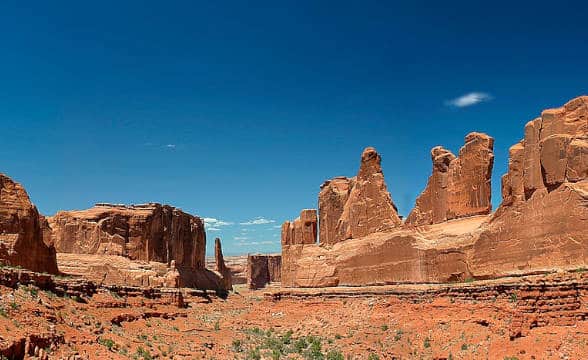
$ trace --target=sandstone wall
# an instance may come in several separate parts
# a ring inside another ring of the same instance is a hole
[[[434,150],[434,164],[447,167],[448,175],[434,173],[427,189],[417,204],[418,213],[402,227],[383,226],[384,230],[377,230],[353,240],[326,244],[295,244],[282,246],[282,287],[312,287],[378,285],[405,282],[439,282],[462,281],[469,278],[485,279],[565,269],[576,269],[588,266],[588,128],[588,97],[581,97],[571,101],[561,108],[544,111],[541,117],[527,124],[525,128],[525,139],[510,149],[509,171],[503,178],[503,202],[493,215],[468,216],[489,211],[490,187],[486,180],[492,165],[491,138],[477,134],[466,139],[466,144],[457,159],[441,147]],[[447,189],[457,189],[435,198],[433,189],[446,181]],[[474,181],[466,177],[471,161],[474,165]],[[459,159],[455,168],[460,170],[452,174],[448,169]],[[442,221],[443,216],[433,214],[443,214],[452,220]],[[473,188],[472,183],[482,184],[482,188]],[[424,227],[415,227],[414,224],[432,224]],[[347,203],[351,200],[356,185],[352,190]]]
[[[248,255],[248,268],[247,273],[248,277],[247,282],[249,288],[254,289],[262,288],[273,282],[281,282],[281,255]]]
[[[28,195],[23,187],[5,175],[0,173],[0,263],[12,266],[20,266],[24,268],[39,272],[57,273],[56,253],[54,247],[44,242],[43,230],[44,218],[40,216],[36,208],[31,202]]]
[[[281,241],[283,245],[306,244],[313,244],[317,242],[317,214],[315,209],[306,209],[301,211],[300,216],[292,222],[287,221],[283,223]]]
[[[491,178],[494,159],[493,148],[494,140],[486,134],[478,133],[469,133],[465,139],[465,144],[460,150],[457,158],[451,152],[441,147],[436,147],[431,150],[431,156],[433,163],[433,170],[426,187],[422,194],[417,198],[416,205],[404,223],[417,226],[434,224],[453,219],[475,215],[487,214],[491,213]]]
[[[203,221],[199,218],[183,212],[179,209],[167,205],[153,204],[123,206],[125,205],[97,204],[94,208],[78,211],[62,211],[48,219],[52,232],[52,240],[58,252],[66,253],[114,255],[124,256],[132,260],[155,261],[169,264],[173,259],[179,268],[195,270],[205,268],[205,252],[206,238]]]

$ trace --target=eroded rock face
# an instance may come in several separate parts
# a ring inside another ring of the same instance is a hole
[[[223,255],[222,251],[221,242],[220,238],[215,238],[215,257],[216,271],[220,274],[223,284],[223,288],[228,290],[232,288],[232,277],[231,270],[226,266]]]
[[[0,174],[0,262],[12,266],[20,266],[27,269],[39,272],[58,273],[57,266],[55,248],[44,241],[42,224],[43,220],[36,208],[31,202],[28,195],[22,186],[3,174]]]
[[[291,222],[287,221],[283,223],[281,240],[283,245],[304,244],[313,244],[317,242],[317,212],[313,209],[303,209],[298,218]]]
[[[475,215],[487,214],[491,213],[491,178],[494,159],[493,148],[494,140],[486,134],[478,133],[469,133],[465,139],[465,145],[460,149],[459,156],[455,157],[451,152],[441,147],[436,147],[431,150],[431,156],[433,164],[432,174],[425,189],[416,201],[416,205],[407,218],[406,224],[418,226],[440,223],[448,220]]]
[[[468,278],[484,279],[546,271],[585,268],[588,264],[588,179],[586,143],[588,139],[588,97],[581,97],[571,101],[561,108],[543,112],[541,117],[525,125],[525,139],[511,147],[508,172],[502,179],[503,202],[494,214],[480,215],[489,213],[490,188],[487,182],[492,164],[492,139],[479,133],[466,137],[466,144],[457,158],[443,148],[433,148],[434,171],[427,188],[417,203],[418,213],[404,226],[385,231],[377,231],[350,241],[337,242],[328,246],[313,244],[283,246],[282,287],[312,287],[377,285],[402,282],[439,282],[462,281]],[[421,222],[430,225],[416,228],[412,224]],[[452,191],[439,192],[445,186]]]
[[[281,255],[261,255],[257,254],[255,255],[249,255],[247,263],[248,268],[247,273],[248,278],[247,281],[249,288],[254,289],[264,288],[267,284],[281,281]]]
[[[203,220],[168,205],[150,204],[125,206],[121,205],[97,204],[94,208],[78,211],[63,211],[48,219],[52,232],[52,239],[58,252],[63,253],[114,255],[124,256],[132,260],[151,261],[169,263],[174,260],[178,268],[196,270],[205,269],[205,250],[206,238]]]
[[[333,244],[341,240],[337,237],[337,226],[342,215],[351,191],[355,183],[355,178],[337,177],[327,181],[321,185],[321,190],[319,194],[319,239],[322,244]]]
[[[345,205],[336,229],[337,239],[343,240],[362,237],[377,232],[388,231],[400,225],[401,221],[386,185],[381,165],[381,157],[374,148],[368,147],[362,153],[360,168],[354,185],[350,192],[349,197]]]

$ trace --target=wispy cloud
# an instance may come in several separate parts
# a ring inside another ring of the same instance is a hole
[[[250,238],[246,236],[236,236],[232,239],[237,240],[247,240]]]
[[[257,218],[244,222],[240,223],[240,225],[248,226],[253,225],[261,225],[266,224],[275,223],[275,220],[272,220],[261,217],[257,217]]]
[[[245,246],[262,245],[269,245],[276,244],[279,242],[275,241],[255,241],[251,242],[241,242],[236,244],[236,246]]]
[[[213,218],[204,218],[204,228],[208,231],[221,231],[221,226],[226,226],[233,225],[234,223]]]
[[[169,149],[175,149],[176,147],[176,145],[174,144],[166,144],[165,147]]]
[[[470,92],[454,99],[447,101],[446,104],[448,106],[457,107],[461,108],[475,105],[479,103],[488,101],[492,99],[492,96],[486,93],[480,92]]]

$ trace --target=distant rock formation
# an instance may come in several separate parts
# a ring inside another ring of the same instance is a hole
[[[4,174],[0,174],[0,263],[11,266],[19,266],[34,271],[58,274],[55,248],[49,243],[44,242],[43,230],[44,218],[40,216],[36,208],[31,202],[27,193],[23,187]]]
[[[398,227],[389,210],[383,212],[389,214],[379,223],[363,222],[363,231],[354,231],[346,217],[359,194],[354,194],[360,182],[361,170],[354,186],[349,178],[324,183],[319,196],[321,244],[282,243],[282,287],[327,287],[345,285],[346,287],[397,283],[464,281],[469,278],[485,279],[588,266],[588,96],[579,97],[557,109],[545,110],[540,117],[525,126],[525,139],[511,147],[508,173],[502,179],[502,203],[494,214],[490,214],[490,181],[493,139],[484,134],[473,133],[466,137],[466,145],[460,150],[459,158],[440,147],[432,149],[433,173],[426,188],[405,224]],[[347,216],[351,220],[361,219],[371,207],[362,204],[374,203],[377,198],[386,203],[381,191],[365,196],[370,200],[359,202],[364,210],[354,212],[359,215]],[[348,196],[334,237],[330,234],[333,228],[333,216],[337,217],[341,203]],[[351,229],[353,241],[340,241],[349,237],[341,235],[340,229]]]
[[[432,174],[423,193],[417,198],[416,205],[404,223],[417,226],[435,224],[450,220],[470,216],[487,214],[491,213],[491,178],[494,159],[493,149],[494,139],[485,134],[479,133],[470,133],[465,138],[465,145],[459,150],[459,157],[455,157],[451,152],[440,146],[435,147],[430,151],[433,164]]]
[[[292,222],[286,221],[282,226],[282,244],[288,245],[299,244],[313,244],[317,242],[317,214],[315,209],[303,209],[301,212],[299,217]]]
[[[247,267],[248,267],[247,274],[248,275],[247,284],[250,289],[257,289],[262,288],[271,283],[277,282],[281,282],[281,255],[261,255],[257,254],[248,256]]]
[[[203,221],[199,217],[193,216],[171,206],[151,203],[140,205],[122,205],[98,204],[90,209],[78,211],[60,211],[55,216],[47,218],[52,231],[52,240],[58,252],[63,253],[114,255],[124,256],[132,260],[155,261],[169,264],[173,259],[179,268],[196,270],[205,268],[205,254],[206,238]]]
[[[220,274],[223,284],[223,288],[228,290],[232,289],[232,277],[231,270],[226,266],[223,255],[222,251],[221,242],[220,238],[216,237],[215,240],[215,257],[216,271]]]

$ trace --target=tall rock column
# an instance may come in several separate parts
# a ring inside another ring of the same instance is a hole
[[[381,157],[374,148],[368,147],[362,152],[360,168],[354,185],[350,193],[336,228],[336,241],[362,237],[377,232],[388,231],[401,225],[401,221],[386,185],[381,165]]]
[[[460,150],[457,158],[451,152],[439,146],[432,149],[431,154],[433,165],[432,173],[425,189],[416,201],[416,205],[407,218],[406,224],[419,226],[434,224],[453,219],[476,215],[487,214],[491,213],[491,177],[494,159],[493,149],[494,139],[485,134],[473,132],[466,136],[464,145]]]
[[[222,287],[227,290],[232,290],[232,275],[230,269],[226,265],[224,261],[224,257],[222,251],[221,242],[220,238],[216,237],[215,240],[215,267],[217,272],[221,275]]]

